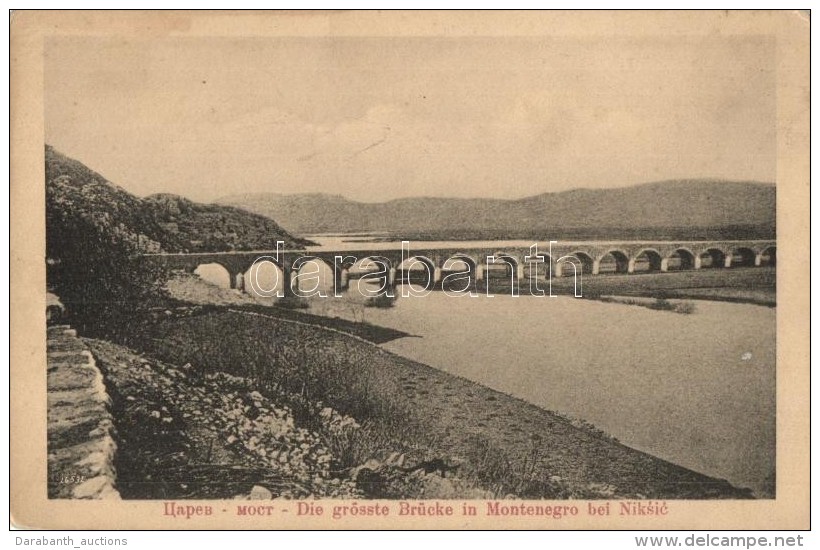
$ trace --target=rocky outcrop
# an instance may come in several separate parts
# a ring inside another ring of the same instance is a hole
[[[91,353],[71,328],[65,325],[55,325],[48,328],[47,336],[48,470],[48,498],[119,499],[114,462],[116,448],[113,419],[110,410],[110,401],[100,372]]]
[[[219,372],[207,373],[197,365],[186,364],[181,366],[165,363],[104,340],[83,339],[83,343],[91,349],[105,378],[112,399],[120,449],[117,456],[118,486],[123,499],[221,499],[244,498],[250,494],[256,499],[269,493],[275,497],[294,498],[357,498],[362,495],[334,462],[333,450],[348,444],[359,427],[354,420],[320,404],[304,402],[296,415],[291,408],[261,393],[251,380]],[[309,429],[300,420],[308,416],[313,419]]]

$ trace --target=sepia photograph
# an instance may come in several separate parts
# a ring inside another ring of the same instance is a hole
[[[88,13],[23,12],[16,46],[37,68],[39,110],[14,107],[27,81],[12,74],[12,115],[41,117],[41,131],[20,134],[26,170],[12,175],[12,204],[25,193],[26,220],[12,215],[12,253],[25,251],[32,322],[12,323],[12,339],[25,338],[40,355],[12,364],[12,377],[25,370],[26,398],[43,403],[43,415],[18,427],[44,437],[22,460],[44,464],[30,474],[52,516],[20,512],[24,525],[98,529],[108,523],[69,515],[81,501],[110,506],[118,528],[187,526],[244,528],[555,528],[808,527],[808,313],[808,183],[808,14],[789,12],[366,12],[180,12]]]

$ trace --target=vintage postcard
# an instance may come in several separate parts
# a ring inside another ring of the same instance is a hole
[[[432,529],[807,529],[809,517],[809,13],[800,11],[386,12],[20,12],[11,15],[11,513],[17,527],[68,529]]]

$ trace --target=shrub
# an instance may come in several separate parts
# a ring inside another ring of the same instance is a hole
[[[658,298],[647,306],[649,309],[665,311],[674,311],[676,307],[674,304],[670,303],[667,299],[663,298]]]
[[[675,305],[675,312],[682,314],[691,314],[695,312],[696,308],[695,304],[689,301],[685,301],[679,303]]]
[[[274,305],[280,307],[288,309],[308,309],[310,306],[308,299],[304,297],[298,296],[285,296],[275,301]]]
[[[368,298],[365,304],[366,307],[387,308],[394,307],[398,299],[398,295],[392,295],[386,294],[381,294],[375,297]]]
[[[604,296],[599,291],[595,290],[588,290],[583,292],[582,293],[582,297],[587,299],[596,300],[603,300]]]

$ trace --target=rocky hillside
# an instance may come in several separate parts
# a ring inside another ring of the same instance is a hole
[[[272,220],[231,207],[198,204],[180,197],[166,195],[141,198],[134,196],[84,165],[45,146],[47,283],[61,298],[74,325],[83,333],[91,326],[101,326],[122,317],[122,313],[162,300],[161,285],[166,274],[155,268],[149,269],[138,261],[140,253],[246,250],[275,248],[277,239],[284,241],[286,246],[299,247],[308,241],[293,237]]]
[[[775,185],[752,182],[706,180],[675,180],[611,189],[579,189],[563,192],[542,194],[515,200],[487,199],[467,199],[416,197],[377,203],[355,202],[338,195],[315,194],[287,195],[265,193],[229,196],[218,200],[219,204],[229,204],[275,218],[288,230],[303,233],[379,231],[406,235],[428,234],[433,237],[465,238],[522,237],[546,233],[552,238],[700,238],[771,238],[775,231]]]
[[[45,160],[47,203],[47,222],[58,230],[62,224],[76,224],[79,218],[86,224],[93,226],[105,239],[121,243],[138,252],[193,252],[267,249],[275,248],[277,240],[285,241],[286,246],[297,247],[305,245],[307,241],[292,236],[271,219],[232,207],[200,204],[175,195],[155,195],[144,198],[134,196],[76,160],[67,157],[46,145]],[[58,254],[63,247],[49,246],[49,255]]]

